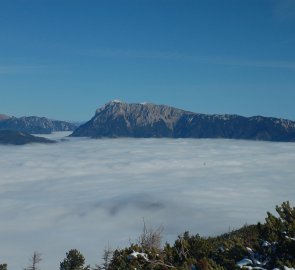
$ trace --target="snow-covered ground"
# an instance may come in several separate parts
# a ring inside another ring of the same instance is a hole
[[[163,225],[165,240],[172,241],[180,233],[186,230],[204,235],[215,235],[241,226],[262,221],[268,211],[274,212],[275,205],[289,199],[294,206],[295,174],[295,144],[230,140],[158,139],[112,139],[94,140],[83,138],[68,138],[53,145],[0,146],[0,263],[7,262],[10,269],[20,269],[27,265],[28,257],[35,251],[42,252],[44,259],[41,265],[43,270],[59,269],[59,263],[65,256],[66,251],[72,248],[78,248],[85,256],[89,264],[99,263],[103,248],[109,245],[115,248],[129,244],[129,239],[136,239],[141,231],[144,217],[146,223],[154,226]],[[46,137],[59,140],[69,133],[58,133]]]

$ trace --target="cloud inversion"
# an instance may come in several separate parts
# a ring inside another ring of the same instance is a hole
[[[42,270],[57,269],[66,252],[72,248],[77,248],[85,255],[87,262],[93,265],[99,261],[103,248],[109,244],[114,248],[128,244],[130,239],[136,239],[141,231],[143,218],[153,226],[163,225],[165,241],[173,241],[178,234],[188,230],[193,234],[214,235],[243,225],[262,221],[267,211],[274,211],[275,205],[289,199],[294,205],[295,175],[295,144],[228,140],[190,139],[110,139],[96,140],[72,138],[54,145],[0,146],[0,234],[1,261],[9,263],[10,269],[19,269],[26,266],[28,257],[36,250],[43,252]]]

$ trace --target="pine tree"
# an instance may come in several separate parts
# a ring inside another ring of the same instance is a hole
[[[270,213],[267,213],[266,223],[263,225],[259,224],[259,228],[261,232],[261,238],[273,244],[275,248],[269,248],[264,251],[269,259],[270,257],[270,266],[277,267],[285,265],[294,267],[295,265],[295,208],[290,206],[290,204],[287,200],[287,202],[283,202],[281,206],[276,206],[276,210],[278,214],[278,217]]]
[[[7,264],[0,264],[0,270],[7,270]]]
[[[90,266],[84,266],[85,260],[84,256],[77,250],[75,249],[73,249],[66,253],[66,257],[60,264],[60,270],[90,270]]]

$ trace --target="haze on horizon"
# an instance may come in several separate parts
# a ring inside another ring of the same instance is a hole
[[[85,121],[91,118],[96,108],[113,99],[120,99],[126,102],[141,102],[146,101],[158,104],[165,104],[195,112],[206,113],[229,113],[250,116],[256,115],[271,116],[295,120],[294,92],[295,78],[295,0],[205,0],[91,0],[87,1],[77,0],[2,0],[0,4],[0,113],[17,116],[34,115],[63,120]]]

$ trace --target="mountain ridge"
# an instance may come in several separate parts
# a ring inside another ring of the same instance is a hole
[[[47,139],[47,138],[40,137],[34,136],[30,134],[23,132],[12,130],[0,130],[0,146],[1,144],[8,145],[22,145],[32,143],[55,143],[55,141]]]
[[[147,138],[154,137],[159,138],[163,137],[174,138],[215,138],[238,139],[276,141],[295,141],[295,122],[290,120],[271,117],[258,116],[246,117],[233,114],[205,114],[192,112],[165,105],[159,105],[151,103],[126,103],[117,100],[106,103],[103,107],[97,109],[93,118],[76,129],[71,135],[73,137],[91,137],[95,138],[106,137],[126,137]]]
[[[0,126],[0,130],[12,130],[34,134],[49,134],[55,131],[73,131],[77,126],[74,124],[65,121],[53,120],[49,119],[45,117],[30,116],[16,117],[12,116],[0,115]]]

